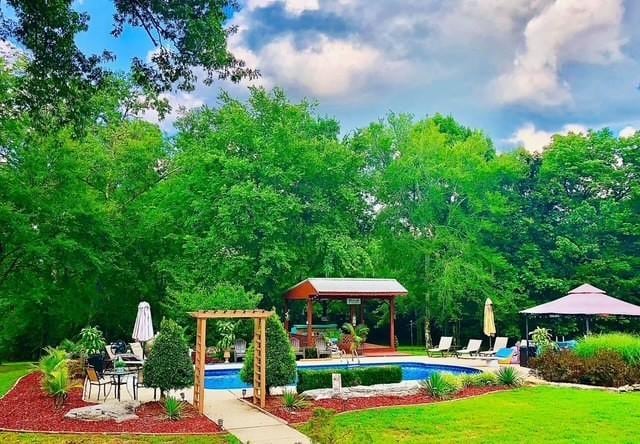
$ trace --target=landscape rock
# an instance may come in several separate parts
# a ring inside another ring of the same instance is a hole
[[[360,386],[346,387],[342,388],[341,392],[337,393],[331,388],[315,389],[306,391],[301,394],[303,397],[314,400],[337,398],[344,399],[383,396],[408,396],[418,394],[421,390],[420,386],[418,381],[406,381],[401,383],[389,384],[380,384],[368,386]]]
[[[130,420],[139,419],[135,412],[140,405],[139,401],[125,401],[121,402],[113,401],[109,401],[102,404],[98,404],[89,406],[72,409],[65,414],[65,418],[87,421],[102,421],[113,420],[118,423]]]

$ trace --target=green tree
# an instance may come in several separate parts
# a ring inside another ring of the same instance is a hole
[[[162,397],[167,390],[177,390],[192,386],[194,382],[194,369],[189,354],[189,349],[185,340],[183,330],[175,321],[166,319],[161,322],[160,333],[155,341],[143,368],[146,386],[160,388]]]
[[[287,334],[280,320],[276,314],[267,319],[266,330],[266,381],[267,391],[272,387],[285,386],[295,382],[297,371],[295,355]],[[254,360],[254,344],[252,343],[248,349],[243,366],[240,373],[241,378],[245,383],[253,384]]]

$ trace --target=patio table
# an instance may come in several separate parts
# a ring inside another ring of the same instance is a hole
[[[138,372],[135,370],[128,370],[120,371],[112,370],[108,370],[103,372],[104,375],[110,376],[115,379],[117,379],[117,383],[115,388],[118,401],[122,400],[121,399],[121,390],[122,380],[123,376],[135,376]]]

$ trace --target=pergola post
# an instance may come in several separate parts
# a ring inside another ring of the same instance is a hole
[[[310,296],[307,300],[307,347],[314,347],[315,343],[313,336],[313,302]]]
[[[395,337],[395,297],[391,297],[389,301],[390,324],[390,345],[393,352],[397,351],[396,350]]]
[[[204,406],[204,380],[205,372],[206,350],[206,328],[207,320],[204,318],[197,318],[196,335],[196,345],[195,370],[194,393],[193,398],[194,406],[200,414],[203,414]]]

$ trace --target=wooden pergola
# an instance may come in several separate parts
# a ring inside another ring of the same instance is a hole
[[[288,311],[287,305],[289,301],[304,300],[307,304],[307,327],[306,336],[307,346],[312,346],[315,342],[313,331],[313,302],[325,300],[344,300],[358,303],[350,306],[352,319],[356,318],[356,306],[360,307],[360,320],[364,322],[364,301],[374,299],[383,300],[389,303],[390,327],[390,350],[396,352],[395,339],[395,297],[404,296],[409,292],[396,279],[352,278],[309,278],[291,287],[285,294],[285,311]],[[285,320],[285,329],[289,331],[288,316]]]
[[[196,338],[195,375],[193,402],[198,412],[202,414],[204,409],[204,388],[206,341],[206,325],[208,319],[254,319],[254,361],[253,384],[253,399],[255,404],[259,399],[261,408],[265,408],[266,386],[266,319],[272,316],[274,312],[263,310],[217,310],[213,311],[204,311],[190,312],[189,314],[197,320]]]

